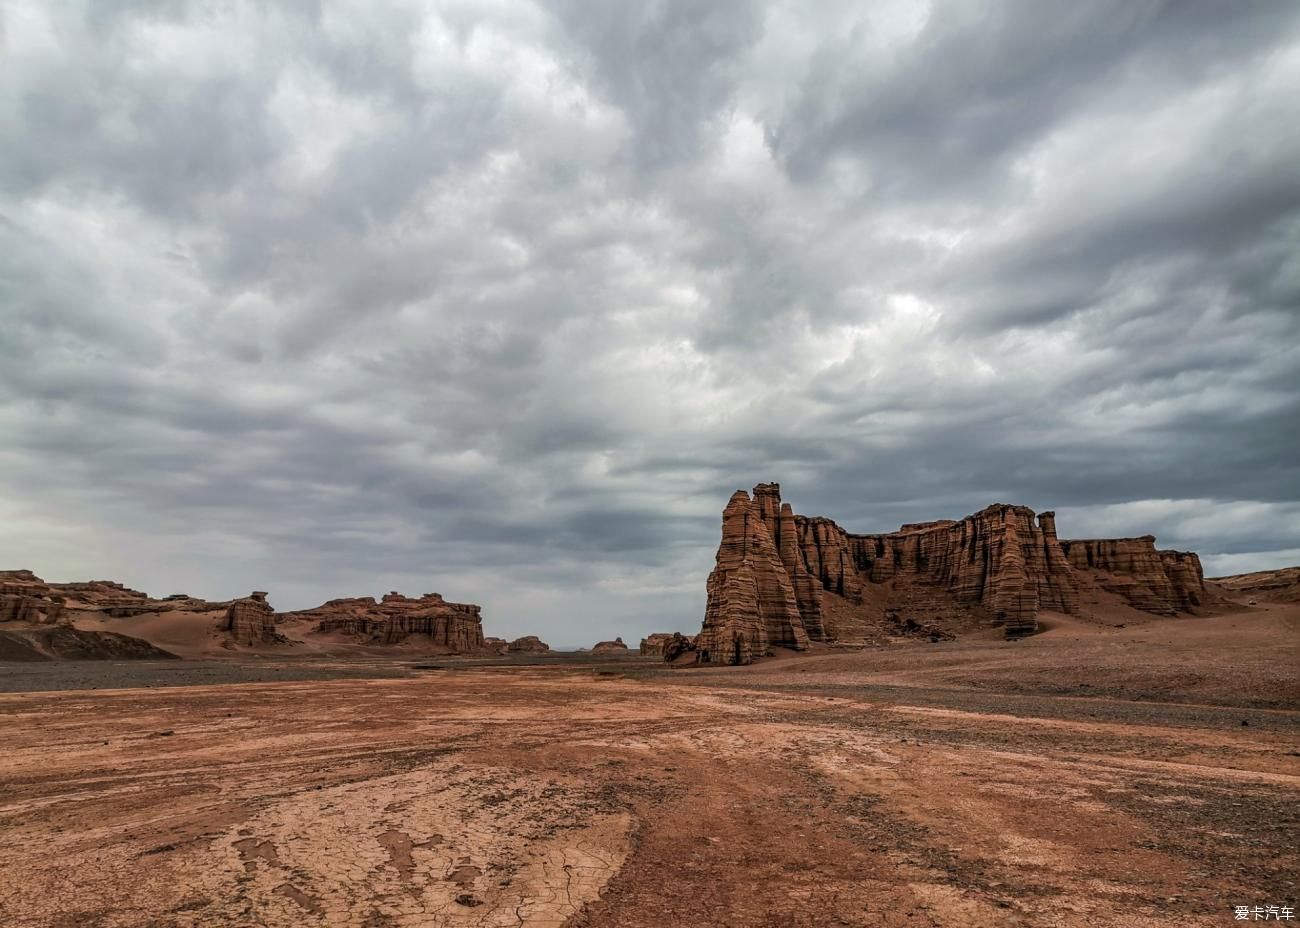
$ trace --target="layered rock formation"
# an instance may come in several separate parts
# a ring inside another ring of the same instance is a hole
[[[1203,604],[1206,589],[1203,570],[1199,557],[1195,552],[1183,552],[1172,550],[1160,550],[1159,553],[1164,571],[1171,582],[1176,611],[1188,611]]]
[[[662,644],[662,659],[667,662],[674,662],[683,655],[696,652],[697,642],[696,636],[686,636],[679,633],[672,633],[671,637]]]
[[[247,646],[275,643],[285,643],[289,640],[276,629],[276,613],[266,600],[267,592],[254,591],[248,597],[232,601],[229,605],[221,627],[235,643]]]
[[[174,594],[163,600],[152,599],[147,594],[127,587],[120,583],[102,580],[62,583],[46,582],[29,570],[0,571],[0,615],[11,613],[17,615],[20,609],[28,616],[38,614],[37,621],[56,621],[63,612],[95,613],[112,618],[126,618],[145,614],[172,611],[210,611],[225,608],[228,603],[210,603],[182,594]],[[18,606],[19,599],[28,600],[25,606]]]
[[[159,600],[115,582],[102,580],[70,583],[47,583],[29,570],[0,571],[0,622],[26,625],[81,623],[85,635],[118,633],[102,628],[108,620],[125,619],[120,627],[128,631],[146,627],[154,633],[165,626],[161,639],[169,647],[190,647],[195,638],[191,632],[173,633],[193,622],[214,638],[219,647],[275,645],[298,642],[285,635],[281,623],[303,623],[302,632],[351,636],[366,644],[393,645],[419,635],[434,652],[467,654],[487,652],[478,605],[448,602],[434,592],[413,600],[394,591],[377,602],[371,597],[332,600],[314,609],[277,615],[261,591],[244,598],[226,602],[210,602],[177,592]],[[69,653],[82,649],[88,639],[60,636]],[[105,641],[104,653],[132,653],[131,645]],[[161,623],[150,617],[169,613],[175,621]],[[509,645],[500,640],[499,648],[502,653]],[[135,653],[146,654],[148,649],[134,648]]]
[[[1038,611],[1079,612],[1081,586],[1094,586],[1119,595],[1132,607],[1159,614],[1172,614],[1201,604],[1204,587],[1199,561],[1193,553],[1156,551],[1153,538],[1068,542],[1058,541],[1054,512],[1035,513],[1027,507],[997,503],[963,519],[904,524],[897,533],[850,534],[830,519],[802,517],[781,501],[779,485],[769,483],[733,495],[725,508],[716,565],[708,580],[706,616],[695,646],[701,663],[746,663],[778,646],[802,651],[812,642],[861,644],[874,629],[921,628],[938,639],[943,631],[933,623],[999,626],[1010,638],[1036,632]]]
[[[546,643],[542,641],[536,636],[524,636],[511,641],[507,647],[508,653],[550,653],[550,646]]]
[[[0,570],[0,622],[8,626],[0,632],[0,661],[23,661],[114,659],[168,659],[176,657],[141,638],[107,631],[77,629],[71,623],[70,605],[80,611],[99,611],[88,601],[107,588],[109,598],[117,598],[125,588],[119,585],[96,582],[89,584],[50,584],[28,570]]]
[[[478,605],[448,602],[438,593],[428,593],[416,599],[391,591],[377,603],[372,596],[332,600],[312,609],[286,614],[286,618],[313,620],[319,633],[339,633],[357,637],[369,643],[389,645],[399,643],[414,635],[428,636],[432,645],[456,653],[469,653],[486,649],[482,627],[481,610]]]
[[[663,655],[664,644],[672,638],[673,633],[655,633],[641,639],[639,647],[640,656],[656,657],[660,659]]]
[[[1178,611],[1178,598],[1160,553],[1156,548],[1154,536],[1146,535],[1137,538],[1070,540],[1061,543],[1073,568],[1092,571],[1101,587],[1121,596],[1136,608],[1154,613],[1172,615]]]
[[[53,591],[50,586],[29,570],[0,571],[0,622],[13,623],[40,624],[57,622],[64,611],[64,598]]]
[[[592,649],[591,653],[596,654],[627,654],[629,649],[620,637],[616,637],[613,641],[602,641],[597,643]]]
[[[705,622],[695,644],[702,663],[747,663],[770,652],[771,647],[806,648],[810,639],[791,578],[778,549],[781,518],[779,494],[759,493],[766,488],[762,485],[756,488],[754,501],[743,490],[734,493],[723,513],[722,540],[717,555],[716,564],[707,581],[707,600]],[[792,551],[787,539],[786,552]]]
[[[1216,578],[1212,581],[1225,593],[1238,600],[1278,603],[1300,603],[1300,566]]]

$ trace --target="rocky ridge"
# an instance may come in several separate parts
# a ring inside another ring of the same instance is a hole
[[[148,600],[143,594],[107,581],[64,584],[48,583],[29,570],[0,570],[0,620],[5,626],[0,632],[0,660],[43,661],[62,659],[96,660],[105,659],[170,659],[176,656],[143,639],[114,632],[78,629],[73,624],[74,614],[90,610],[107,612],[113,608],[121,608],[122,601]]]
[[[1156,550],[1154,537],[1061,542],[1057,536],[1054,513],[997,503],[962,519],[906,524],[892,533],[850,534],[828,518],[799,516],[780,497],[779,484],[768,483],[734,493],[724,510],[716,566],[708,578],[706,615],[695,646],[700,663],[744,664],[780,648],[804,650],[812,643],[859,645],[880,631],[920,630],[933,640],[942,640],[951,627],[997,626],[1012,638],[1036,632],[1040,609],[1076,615],[1080,611],[1081,591],[1098,589],[1121,597],[1130,607],[1160,615],[1173,615],[1202,605],[1206,592],[1200,562],[1194,553]]]
[[[302,642],[286,634],[350,638],[363,645],[396,645],[418,636],[418,644],[443,654],[504,653],[509,645],[499,639],[491,646],[483,636],[480,606],[449,602],[435,592],[413,599],[392,591],[377,602],[372,596],[332,600],[312,609],[277,614],[261,590],[232,601],[212,602],[180,593],[157,599],[113,581],[48,583],[29,570],[0,570],[0,623],[6,623],[11,636],[20,624],[25,635],[34,626],[89,624],[95,629],[77,628],[78,637],[61,634],[50,639],[67,643],[66,652],[86,651],[88,637],[97,634],[131,638],[103,628],[104,621],[175,614],[175,623],[202,623],[225,649],[294,645]],[[105,650],[124,656],[137,656],[129,645],[117,642]],[[24,651],[15,643],[7,650],[16,655]],[[150,654],[144,647],[134,649],[140,657]],[[135,631],[134,623],[127,623],[126,630]]]
[[[438,593],[429,593],[417,598],[409,598],[395,591],[384,595],[378,603],[372,596],[332,600],[312,609],[283,614],[281,620],[306,620],[316,623],[315,632],[322,634],[344,634],[372,644],[393,645],[417,635],[426,636],[432,645],[457,654],[488,650],[482,629],[481,609],[478,605],[448,602]]]
[[[1212,583],[1228,595],[1238,599],[1252,599],[1258,602],[1283,603],[1300,603],[1300,565],[1270,570],[1213,578]]]

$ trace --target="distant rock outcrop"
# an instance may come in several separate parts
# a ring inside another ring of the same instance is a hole
[[[438,593],[428,593],[416,599],[391,591],[378,602],[372,597],[364,597],[332,600],[312,609],[283,614],[285,619],[307,619],[317,622],[316,631],[323,633],[340,633],[356,637],[368,643],[388,645],[399,643],[414,635],[427,636],[432,645],[456,653],[469,653],[485,650],[486,644],[482,629],[481,609],[478,605],[448,602]]]
[[[1172,614],[1200,605],[1205,590],[1199,561],[1194,553],[1156,551],[1153,538],[1068,542],[1058,541],[1053,511],[1036,514],[1027,507],[997,503],[963,519],[904,524],[897,533],[850,534],[829,519],[798,516],[781,499],[778,483],[756,485],[753,496],[738,490],[725,507],[716,565],[708,579],[706,615],[695,645],[700,663],[744,664],[779,647],[804,651],[812,641],[857,646],[874,634],[920,631],[938,641],[950,632],[943,626],[998,626],[1011,638],[1035,632],[1039,610],[1078,613],[1082,586],[1117,594],[1135,608],[1158,614]]]
[[[288,639],[276,630],[276,613],[266,600],[267,592],[254,591],[248,597],[231,601],[221,627],[235,643],[246,646],[287,643]]]
[[[331,600],[314,609],[277,614],[260,591],[243,598],[224,602],[211,602],[178,592],[159,600],[115,582],[102,580],[68,583],[48,583],[28,570],[0,570],[0,622],[27,625],[83,623],[97,626],[105,634],[117,634],[102,628],[106,620],[175,613],[172,629],[194,621],[220,645],[249,647],[301,643],[285,635],[285,629],[295,630],[291,623],[310,623],[306,631],[354,637],[363,645],[395,645],[417,635],[435,653],[465,654],[503,652],[509,646],[500,639],[496,649],[486,647],[479,605],[448,602],[434,592],[413,600],[393,591],[377,602],[373,597]],[[158,628],[159,622],[123,622],[122,627],[131,632],[139,627]],[[130,647],[106,646],[107,652],[130,652]],[[69,652],[77,650],[70,638],[63,636]],[[90,636],[98,632],[82,627],[78,630]]]
[[[550,653],[550,646],[546,643],[542,641],[536,636],[524,636],[511,641],[507,647],[508,653]]]
[[[613,641],[602,641],[593,646],[590,653],[597,654],[627,654],[629,649],[620,637],[616,637]]]
[[[11,623],[40,624],[53,623],[59,621],[64,609],[64,599],[39,577],[29,570],[0,570],[0,622]]]
[[[695,652],[697,648],[697,636],[688,636],[677,633],[673,633],[669,639],[662,645],[662,658],[667,662],[677,661],[682,655]]]
[[[662,658],[664,646],[672,637],[673,633],[654,633],[641,639],[639,650],[640,656]]]
[[[1228,595],[1240,600],[1286,604],[1291,603],[1300,603],[1300,565],[1272,570],[1215,578],[1211,581]]]
[[[25,661],[111,659],[170,659],[176,656],[138,637],[105,631],[77,629],[71,625],[68,609],[70,594],[76,597],[74,605],[84,607],[82,588],[92,584],[52,584],[46,582],[29,570],[0,570],[0,623],[7,625],[0,633],[0,661]],[[124,588],[116,586],[113,595]]]

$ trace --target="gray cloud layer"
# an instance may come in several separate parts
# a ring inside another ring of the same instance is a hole
[[[723,501],[736,488],[778,478],[797,508],[867,532],[926,517],[959,516],[998,499],[1057,509],[1063,534],[1158,533],[1163,544],[1201,550],[1212,570],[1238,571],[1300,560],[1300,7],[1291,2],[913,3],[576,3],[371,4],[2,3],[0,8],[0,562],[64,579],[106,574],[163,594],[178,588],[219,598],[267,588],[281,608],[394,588],[483,602],[491,631],[579,643],[696,623]]]

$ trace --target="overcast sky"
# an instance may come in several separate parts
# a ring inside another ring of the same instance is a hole
[[[116,3],[0,0],[0,567],[27,567],[52,580],[110,577],[159,595],[180,591],[221,599],[264,588],[281,610],[394,589],[483,603],[487,633],[573,644],[699,626],[724,503],[733,490],[776,479],[799,513],[829,515],[854,532],[968,513],[996,501],[1056,509],[1062,537],[1156,533],[1161,546],[1199,550],[1211,574],[1300,563],[1300,2],[947,2],[943,3],[575,2]]]

